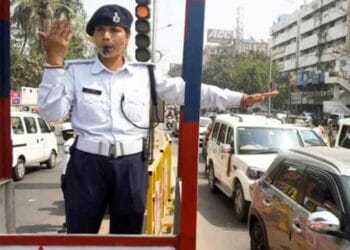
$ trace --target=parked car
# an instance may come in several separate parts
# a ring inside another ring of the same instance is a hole
[[[324,140],[324,139],[319,136],[314,130],[309,127],[296,127],[298,130],[303,141],[303,145],[304,147],[323,146],[327,146],[327,144]]]
[[[53,130],[48,123],[43,120],[36,114],[28,112],[11,112],[11,129],[13,156],[13,180],[18,181],[24,178],[26,170],[26,166],[32,166],[44,164],[49,168],[54,168],[56,164],[57,152],[57,140],[53,132]]]
[[[336,139],[335,143],[335,147],[340,147],[350,149],[350,118],[347,118],[339,120],[339,128]]]
[[[292,148],[305,147],[313,145],[327,145],[309,128],[303,128],[290,125],[281,124],[278,120],[256,115],[245,115],[223,114],[216,117],[208,143],[207,148],[207,155],[206,166],[208,173],[208,180],[209,188],[213,193],[219,189],[224,192],[227,196],[233,199],[235,217],[241,221],[245,220],[248,213],[250,199],[249,186],[261,177],[281,149],[282,150]]]
[[[330,120],[334,120],[336,123],[337,125],[341,119],[350,118],[350,114],[334,113],[330,113],[328,117],[328,123]]]
[[[207,117],[200,116],[199,127],[199,145],[201,148],[203,144],[206,136],[209,132],[209,129],[212,122],[211,118]]]
[[[350,170],[349,166],[350,156],[346,149],[338,149],[327,147],[311,147],[297,149],[281,152],[275,159],[262,178],[250,187],[252,200],[249,212],[248,222],[251,246],[251,250],[264,249],[316,249],[320,250],[339,249],[350,249]]]

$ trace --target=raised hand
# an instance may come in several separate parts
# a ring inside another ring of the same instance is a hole
[[[42,40],[43,44],[46,54],[47,59],[47,63],[53,65],[62,65],[72,37],[73,36],[73,32],[71,28],[70,22],[65,19],[63,20],[57,20],[52,24],[50,29],[48,33],[39,32],[39,35]]]
[[[279,91],[275,90],[274,91],[261,93],[258,93],[250,95],[243,95],[241,102],[241,105],[244,106],[250,106],[256,103],[265,101],[268,97],[274,97],[278,95],[279,93]]]

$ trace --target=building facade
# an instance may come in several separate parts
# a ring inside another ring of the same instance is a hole
[[[278,65],[281,72],[289,77],[289,83],[293,89],[298,89],[291,99],[293,103],[311,111],[320,112],[320,108],[325,112],[350,112],[350,109],[346,106],[350,104],[350,86],[349,82],[350,76],[350,61],[348,55],[350,55],[349,36],[350,31],[348,18],[349,12],[348,0],[315,0],[307,4],[301,6],[299,10],[287,15],[281,15],[271,28],[271,55],[272,61]],[[340,105],[332,110],[327,108],[327,101],[337,101]],[[318,94],[311,95],[310,91]],[[320,98],[315,98],[312,96],[320,96]],[[312,106],[312,111],[307,105]],[[303,91],[305,98],[307,95],[307,99],[303,98]]]

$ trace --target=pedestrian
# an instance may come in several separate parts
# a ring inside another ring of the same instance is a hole
[[[325,138],[326,137],[325,134],[325,130],[324,128],[318,119],[314,119],[313,122],[313,126],[312,130],[324,141],[326,141]]]
[[[72,127],[71,122],[66,122],[62,124],[62,137],[64,141],[63,146],[63,155],[61,163],[61,171],[62,169],[61,178],[61,188],[64,196],[64,188],[65,184],[64,182],[65,178],[64,178],[69,160],[70,158],[70,149],[74,142],[74,131]],[[65,232],[66,230],[66,222],[64,222],[62,226],[62,230],[59,231],[61,232]]]
[[[333,118],[330,118],[328,122],[328,140],[330,148],[335,146],[336,138],[338,131],[337,121]]]
[[[71,121],[77,133],[77,137],[71,150],[71,156],[64,179],[64,193],[68,233],[98,233],[107,206],[110,214],[110,234],[141,234],[146,202],[148,171],[148,163],[145,152],[145,141],[148,131],[150,116],[150,77],[148,69],[144,64],[130,64],[124,54],[130,38],[130,29],[133,19],[131,13],[123,7],[115,4],[102,6],[94,13],[86,27],[86,31],[93,39],[98,56],[93,59],[68,61],[63,65],[72,35],[72,28],[67,20],[55,21],[47,34],[40,33],[46,54],[45,70],[39,89],[39,107],[41,116],[48,121],[58,121],[71,111]],[[202,84],[201,90],[201,107],[229,107],[248,106],[264,100],[267,96],[275,96],[279,92],[261,93],[249,95]],[[156,95],[168,103],[182,105],[184,101],[185,82],[180,78],[164,78],[159,71],[155,69]]]

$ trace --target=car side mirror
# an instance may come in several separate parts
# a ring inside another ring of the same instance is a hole
[[[220,144],[220,152],[223,153],[233,153],[233,149],[230,144]]]
[[[309,214],[307,221],[307,225],[308,229],[309,229],[316,232],[321,233],[338,232],[340,229],[340,222],[338,218],[332,213],[328,211],[317,211],[319,212],[314,212]]]
[[[55,127],[54,126],[50,126],[50,131],[53,132],[55,131]]]

